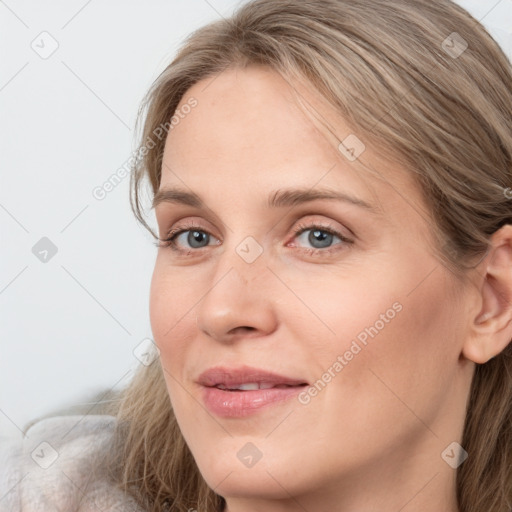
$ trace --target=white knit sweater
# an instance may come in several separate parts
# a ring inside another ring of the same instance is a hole
[[[70,416],[58,416],[42,419],[30,427],[25,438],[0,438],[0,512],[144,512],[133,499],[107,481],[104,468],[98,467],[93,463],[95,455],[109,449],[116,418],[106,415]]]

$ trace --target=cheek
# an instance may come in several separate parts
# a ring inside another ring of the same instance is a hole
[[[186,370],[196,359],[191,351],[194,332],[196,328],[194,304],[198,301],[192,292],[190,284],[188,285],[173,272],[169,272],[164,268],[157,265],[153,274],[150,291],[150,319],[154,340],[160,351],[160,359],[167,390],[173,410],[181,430],[189,446],[194,446],[194,439],[201,437],[202,433],[197,431],[199,425],[204,425],[204,418],[201,414],[202,409],[191,407],[191,390],[186,390]]]
[[[160,351],[160,357],[163,367],[174,375],[176,370],[185,356],[185,350],[189,343],[192,328],[195,324],[195,315],[193,307],[194,301],[188,286],[175,277],[174,273],[167,272],[157,264],[153,273],[150,290],[149,310],[150,314],[150,321],[154,340]]]
[[[375,396],[390,403],[394,400],[400,407],[400,398],[410,406],[423,410],[427,416],[435,415],[435,406],[445,398],[447,388],[455,378],[461,342],[461,314],[456,305],[446,294],[450,285],[449,278],[439,268],[422,282],[417,266],[404,264],[399,272],[383,272],[377,274],[358,275],[357,279],[334,279],[317,288],[297,285],[294,289],[298,296],[303,297],[313,315],[308,313],[297,323],[295,338],[304,342],[305,349],[311,356],[310,363],[315,366],[315,378],[330,378],[324,372],[341,376],[330,380],[337,382],[328,393],[336,393],[336,401],[348,395],[366,398],[361,403],[375,404]],[[428,274],[429,266],[425,265],[424,275]]]
[[[353,357],[359,349],[352,342],[357,342],[362,350],[357,354],[362,354],[370,345],[372,341],[385,338],[393,325],[403,313],[402,296],[400,283],[390,281],[385,283],[374,274],[360,271],[352,271],[344,270],[330,273],[309,271],[308,279],[304,278],[305,272],[286,275],[286,281],[293,284],[292,289],[293,293],[286,293],[287,300],[279,304],[279,316],[286,325],[286,329],[293,329],[295,342],[303,348],[305,361],[316,362],[326,368],[336,360],[337,356],[352,351],[346,355],[354,360],[362,357]]]
[[[387,298],[383,301],[373,300],[365,305],[360,303],[360,307],[367,307],[371,313],[357,316],[366,319],[369,325],[360,326],[353,324],[350,340],[355,340],[362,349],[347,366],[346,380],[359,397],[365,396],[370,404],[376,396],[383,411],[393,411],[404,419],[404,425],[415,418],[411,411],[428,423],[438,415],[457,374],[461,331],[456,305],[448,299],[443,291],[447,289],[444,277],[439,270],[437,275],[433,274],[411,293],[413,286],[404,286],[402,292],[397,290],[396,296]],[[380,315],[391,316],[388,309],[393,301],[402,307],[387,323],[383,320],[379,322]],[[362,334],[365,342],[358,342]]]

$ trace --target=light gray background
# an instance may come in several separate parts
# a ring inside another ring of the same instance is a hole
[[[101,201],[91,194],[126,162],[134,148],[134,122],[139,103],[151,83],[170,61],[186,35],[207,22],[230,14],[238,2],[231,0],[187,0],[113,1],[83,0],[47,2],[0,0],[0,105],[1,111],[0,166],[0,436],[20,435],[20,430],[28,420],[66,406],[86,402],[90,396],[107,388],[117,389],[127,383],[139,363],[133,352],[143,339],[152,337],[149,319],[149,287],[156,251],[150,236],[136,223],[128,204],[128,176]],[[459,0],[460,4],[482,21],[512,59],[512,0]],[[31,250],[45,236],[57,247],[57,254],[42,263]],[[59,47],[48,57],[53,44]]]

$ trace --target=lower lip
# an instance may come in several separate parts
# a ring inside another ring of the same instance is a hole
[[[244,417],[254,413],[264,407],[284,401],[294,397],[308,386],[303,385],[284,388],[274,388],[244,391],[231,391],[219,389],[215,387],[203,387],[203,400],[207,408],[213,413],[219,416],[226,417]]]

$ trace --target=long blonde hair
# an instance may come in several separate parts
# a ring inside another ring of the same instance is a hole
[[[139,155],[132,168],[130,202],[136,218],[155,236],[141,211],[140,190],[143,179],[147,178],[153,195],[159,187],[165,138],[158,127],[168,128],[181,100],[192,85],[230,68],[261,64],[275,70],[290,83],[303,78],[370,143],[392,157],[398,157],[413,174],[429,206],[441,261],[463,280],[465,268],[488,249],[489,236],[505,224],[512,224],[512,77],[509,60],[481,24],[451,0],[256,0],[240,5],[231,17],[210,23],[190,35],[174,59],[155,81],[140,107],[138,122],[143,121]],[[149,510],[157,512],[162,510],[220,512],[226,501],[206,485],[176,423],[160,365],[142,366],[130,385],[123,391],[115,411],[118,421],[110,465],[113,480]],[[475,368],[462,443],[471,458],[457,469],[457,496],[460,512],[510,512],[512,505],[512,343],[503,353]]]

